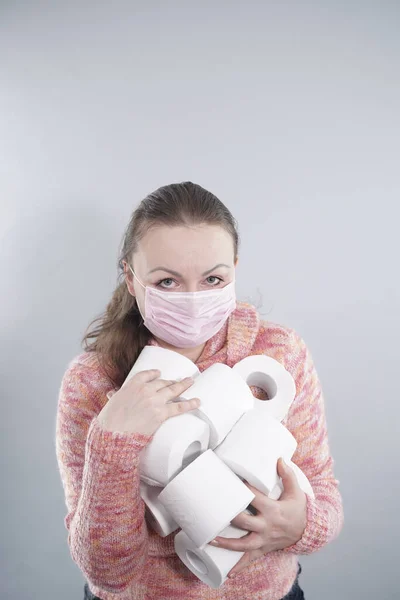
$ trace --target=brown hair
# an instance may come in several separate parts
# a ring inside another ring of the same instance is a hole
[[[225,205],[213,194],[199,185],[189,182],[183,182],[163,186],[151,193],[143,199],[132,215],[123,237],[118,263],[119,274],[117,278],[118,284],[105,311],[91,322],[85,332],[82,342],[84,351],[96,351],[101,365],[113,386],[120,387],[126,378],[140,353],[151,337],[151,333],[143,323],[135,298],[129,291],[125,279],[123,261],[129,262],[129,260],[137,250],[138,243],[145,233],[152,227],[160,225],[177,226],[193,226],[201,224],[219,225],[224,228],[233,236],[234,260],[238,257],[239,237],[237,222]],[[100,322],[91,332],[90,329],[96,322]],[[91,338],[95,339],[89,344]]]

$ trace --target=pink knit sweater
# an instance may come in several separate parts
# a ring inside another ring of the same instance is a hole
[[[316,499],[307,498],[307,525],[301,539],[291,547],[268,553],[250,563],[244,570],[228,579],[216,590],[200,581],[182,562],[174,551],[174,532],[163,539],[147,524],[145,506],[139,492],[139,454],[153,436],[136,433],[111,432],[103,429],[96,418],[107,401],[107,393],[113,389],[100,370],[96,353],[82,352],[70,362],[63,377],[59,393],[56,426],[56,453],[67,506],[67,514],[64,520],[71,556],[87,580],[93,593],[103,600],[279,600],[288,593],[296,577],[298,566],[297,556],[314,553],[337,537],[343,526],[343,506],[329,448],[323,393],[311,355],[303,339],[292,329],[260,319],[256,308],[250,304],[237,301],[237,306],[220,331],[209,340],[196,364],[201,372],[217,361],[232,367],[247,355],[265,354],[281,362],[294,378],[297,392],[288,414],[282,422],[296,438],[298,445],[292,459],[303,471],[313,487]],[[253,395],[263,398],[260,388],[251,385]],[[149,344],[159,345],[153,337]]]

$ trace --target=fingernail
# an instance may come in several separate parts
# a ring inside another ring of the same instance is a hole
[[[214,539],[214,540],[211,541],[210,544],[217,545],[219,545],[219,542],[218,541]]]

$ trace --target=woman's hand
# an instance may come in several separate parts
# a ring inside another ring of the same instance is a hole
[[[242,512],[233,519],[231,523],[243,529],[249,530],[249,534],[241,538],[232,538],[216,537],[217,545],[214,540],[209,543],[222,548],[246,552],[228,574],[228,577],[241,571],[252,561],[271,551],[282,549],[292,545],[301,539],[307,523],[306,496],[299,485],[294,471],[280,458],[277,467],[277,471],[282,480],[284,490],[278,500],[273,500],[247,482],[244,482],[255,495],[254,500],[250,503],[257,511],[257,515],[253,516]]]
[[[97,417],[103,428],[110,431],[131,432],[137,432],[152,436],[163,422],[167,419],[196,409],[200,404],[200,399],[196,398],[180,401],[173,401],[194,384],[194,378],[187,377],[179,382],[160,378],[161,373],[159,369],[151,369],[138,372],[112,396],[102,409]]]

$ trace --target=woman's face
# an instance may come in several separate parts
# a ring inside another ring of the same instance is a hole
[[[176,292],[190,292],[208,290],[225,286],[233,280],[235,275],[234,250],[232,236],[222,227],[213,225],[179,226],[170,227],[163,225],[151,229],[145,234],[138,246],[138,251],[134,254],[132,267],[140,281],[146,286],[154,287],[161,291]],[[136,297],[141,312],[145,317],[145,290],[133,275],[125,262],[124,267],[128,289],[130,293]]]

